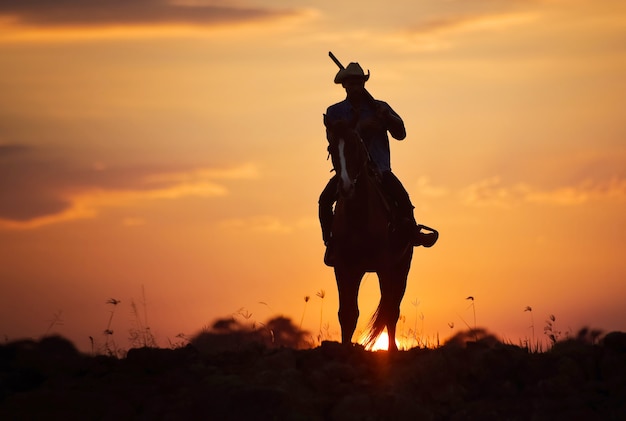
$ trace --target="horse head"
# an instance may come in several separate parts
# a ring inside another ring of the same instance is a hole
[[[356,181],[368,164],[369,158],[367,151],[360,136],[355,128],[356,124],[356,119],[353,121],[340,120],[335,122],[329,122],[326,115],[324,115],[324,123],[329,133],[329,145],[328,149],[331,156],[334,169],[339,179],[338,187],[339,193],[345,197],[350,197],[353,195]]]

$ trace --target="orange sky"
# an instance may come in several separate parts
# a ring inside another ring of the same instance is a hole
[[[323,250],[317,217],[317,197],[331,174],[321,117],[327,106],[344,98],[343,90],[331,82],[337,69],[326,55],[330,49],[344,62],[357,61],[372,74],[367,86],[374,96],[388,102],[405,119],[407,141],[392,143],[392,167],[413,198],[419,222],[438,228],[442,236],[435,248],[417,249],[403,306],[407,329],[416,325],[425,338],[445,338],[474,321],[467,296],[475,297],[477,324],[515,343],[531,333],[531,305],[536,337],[542,337],[544,322],[552,313],[563,333],[585,326],[625,330],[626,260],[622,257],[626,244],[626,6],[621,0],[457,1],[400,1],[393,7],[352,2],[152,0],[107,5],[106,12],[77,0],[58,6],[44,0],[0,6],[0,333],[10,340],[57,332],[89,350],[89,335],[102,344],[111,309],[108,298],[120,299],[113,321],[116,343],[127,348],[127,331],[134,323],[131,301],[141,307],[143,287],[149,325],[163,347],[179,333],[191,335],[214,320],[245,309],[258,323],[281,313],[299,323],[305,309],[304,296],[309,295],[303,326],[317,334],[321,318],[338,340],[337,303],[333,272],[322,263]],[[361,330],[378,301],[376,276],[366,277],[361,292]],[[63,322],[50,327],[57,314]],[[325,289],[324,300],[314,295]]]

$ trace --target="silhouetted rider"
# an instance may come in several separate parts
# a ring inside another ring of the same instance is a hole
[[[413,214],[413,207],[408,194],[399,180],[391,171],[388,131],[394,139],[402,140],[407,136],[403,120],[386,102],[373,99],[367,92],[364,86],[370,75],[365,73],[358,63],[351,63],[344,69],[340,69],[333,82],[342,85],[346,92],[346,99],[329,107],[326,113],[327,130],[325,132],[330,143],[335,135],[327,128],[338,124],[347,126],[356,123],[356,128],[381,176],[381,184],[386,193],[396,204],[400,219],[400,228],[406,230],[413,246],[423,245],[429,247],[437,240],[435,233],[421,233]],[[336,173],[328,183],[319,198],[319,214],[324,244],[329,246],[332,241],[333,206],[337,198],[338,177]]]

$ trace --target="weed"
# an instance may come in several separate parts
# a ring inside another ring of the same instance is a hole
[[[528,338],[523,339],[525,340],[519,340],[519,347],[524,349],[528,352],[531,353],[542,353],[543,351],[543,344],[539,341],[535,342],[531,342]],[[513,345],[513,342],[509,341],[504,342]]]
[[[467,300],[471,300],[471,304],[470,307],[472,308],[473,312],[473,323],[474,329],[475,331],[477,326],[476,323],[476,314],[474,301],[474,297],[473,296],[469,296],[465,299]]]
[[[143,322],[134,300],[131,300],[131,311],[134,317],[134,323],[137,326],[129,331],[131,344],[134,347],[140,346],[143,347],[157,347],[156,340],[149,327],[148,318],[147,303],[144,286],[142,284],[142,302],[141,302],[143,309]]]
[[[474,301],[474,297],[473,296],[469,296],[465,299],[467,300],[471,300],[471,303],[468,309],[471,308],[473,311],[473,321],[474,327],[472,328],[465,320],[461,315],[457,313],[457,315],[461,320],[467,327],[469,332],[474,332],[475,335],[477,331],[476,318],[476,314]],[[454,323],[450,324],[451,323],[447,324],[452,328],[454,327]],[[475,337],[475,341],[478,341],[478,337],[476,335]]]
[[[131,311],[134,317],[134,322],[136,326],[128,331],[130,335],[129,339],[132,347],[157,347],[156,340],[147,323],[147,318],[142,322],[141,318],[134,300],[131,300]]]
[[[599,329],[590,329],[587,327],[582,327],[577,334],[575,340],[581,343],[591,345],[595,345],[599,343],[599,340],[603,333],[603,331]]]
[[[308,295],[304,297],[304,302],[305,302],[303,310],[299,327],[300,331],[302,328],[302,326],[304,319],[306,311],[307,305],[310,299],[310,295],[309,297]]]
[[[418,309],[420,302],[417,298],[410,303],[415,308],[414,327],[412,333],[412,339],[416,346],[420,346],[423,342],[424,327],[423,324],[424,319],[424,315],[418,311]],[[422,321],[421,332],[421,337],[418,338],[418,329],[417,325],[418,321],[418,317]]]
[[[112,336],[114,332],[112,329],[112,323],[115,312],[117,305],[121,303],[121,301],[113,298],[111,298],[105,303],[113,305],[113,308],[110,312],[110,314],[106,329],[104,330],[105,338],[105,343],[104,348],[106,353],[111,356],[117,356],[120,352]]]
[[[321,299],[320,312],[320,321],[319,330],[318,341],[321,345],[321,343],[324,338],[323,331],[322,332],[323,316],[323,305],[324,299],[326,295],[325,290],[321,289],[320,291],[316,293],[316,296],[320,298]]]
[[[535,338],[535,328],[534,319],[531,306],[526,306],[523,312],[529,312],[531,324],[530,323],[529,329],[531,329],[531,339],[525,338],[524,341],[520,341],[520,346],[524,348],[529,352],[534,353],[542,352],[543,348],[541,341],[537,341]]]
[[[256,322],[255,320],[251,320],[253,314],[243,307],[236,312],[232,314],[234,320],[236,316],[237,316],[242,318],[250,323],[252,329],[256,329]]]
[[[180,333],[176,335],[177,340],[173,342],[168,338],[168,344],[169,342],[170,349],[178,349],[183,348],[189,344],[191,340],[191,338],[186,335],[182,333]]]
[[[62,312],[63,311],[59,310],[58,311],[54,313],[51,320],[49,321],[50,323],[45,333],[46,337],[54,326],[62,326],[64,323],[62,319],[61,318]]]
[[[561,331],[557,329],[555,321],[556,321],[556,317],[551,314],[546,322],[546,324],[544,327],[544,334],[548,336],[549,339],[552,346],[556,344],[559,339],[561,335]]]
[[[408,338],[406,330],[406,316],[402,314],[400,314],[399,318],[399,322],[403,323],[402,324],[400,339],[401,343],[408,344]]]

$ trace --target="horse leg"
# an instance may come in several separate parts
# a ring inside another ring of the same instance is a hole
[[[400,314],[400,306],[405,293],[412,254],[412,250],[407,254],[408,256],[404,258],[396,265],[379,274],[381,294],[381,310],[385,315],[385,323],[387,330],[389,341],[388,351],[397,351],[398,349],[396,342],[396,330],[397,324]]]
[[[342,343],[348,345],[352,343],[352,337],[355,332],[359,315],[358,302],[358,293],[362,277],[364,276],[364,272],[348,268],[342,265],[335,265],[335,275],[338,289],[339,299],[339,307],[338,316],[341,328]]]

